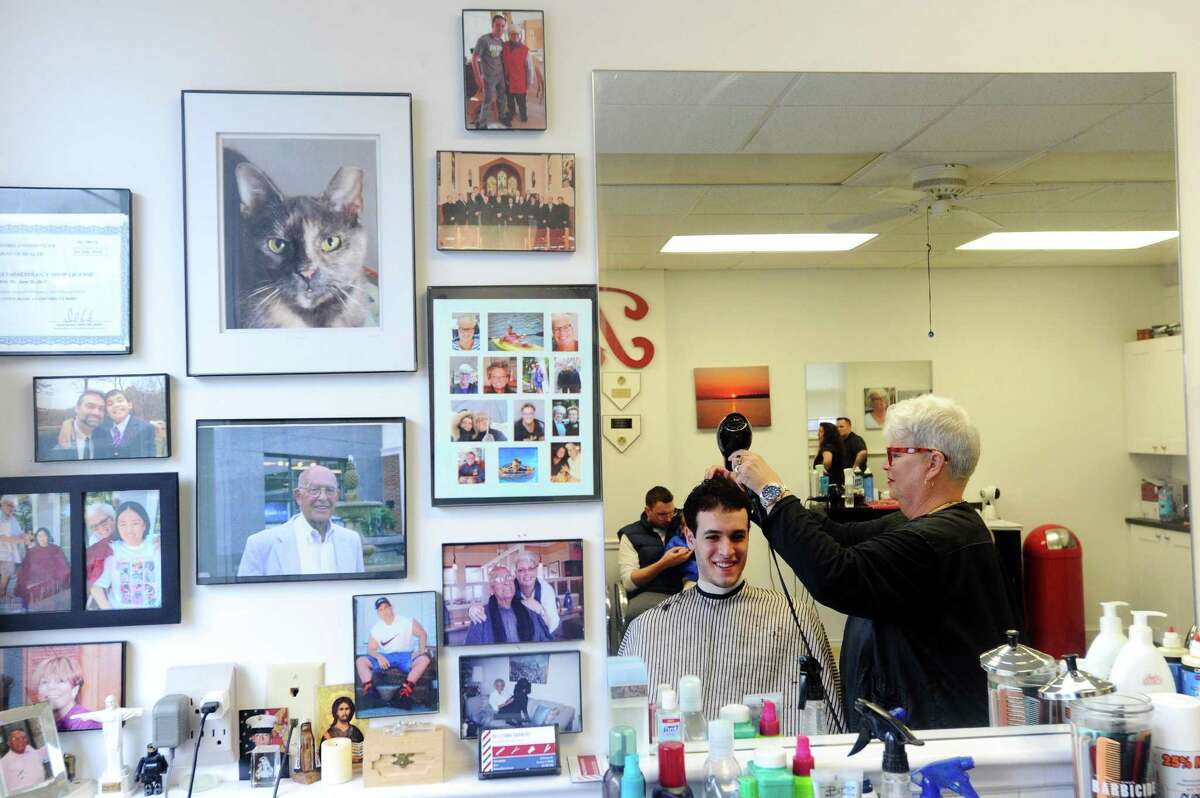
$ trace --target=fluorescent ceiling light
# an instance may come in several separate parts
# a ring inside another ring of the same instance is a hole
[[[1040,231],[1036,232],[993,232],[959,246],[958,250],[1120,250],[1135,249],[1177,238],[1178,231]]]
[[[797,234],[674,235],[661,249],[661,253],[774,253],[850,251],[877,236],[871,233],[848,234],[803,233]]]

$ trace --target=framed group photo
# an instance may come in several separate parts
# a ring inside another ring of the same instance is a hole
[[[437,594],[432,591],[405,593],[383,593],[353,596],[354,671],[354,700],[349,707],[352,714],[365,718],[436,713],[440,707],[438,661],[439,648]]]
[[[101,642],[94,643],[16,646],[0,647],[0,677],[6,686],[1,709],[5,710],[25,704],[47,703],[52,711],[55,725],[59,732],[100,730],[101,724],[93,720],[80,718],[79,715],[104,708],[105,696],[112,695],[121,706],[125,699],[125,642]]]
[[[132,350],[132,194],[129,189],[0,187],[0,355],[65,355],[130,354]]]
[[[103,460],[169,457],[171,452],[169,378],[166,374],[72,377],[35,377],[33,381],[34,433],[35,462],[85,460]]]
[[[179,623],[180,616],[178,476],[175,472],[71,476],[0,478],[0,631]]]
[[[427,312],[431,402],[432,502],[436,505],[588,500],[600,497],[598,401],[595,286],[429,287]]]
[[[557,726],[560,734],[578,733],[583,729],[580,660],[579,651],[558,651],[513,654],[461,655],[458,661],[458,686],[460,690],[460,739],[474,739],[485,729],[526,727],[552,725]]]
[[[228,584],[254,582],[404,578],[407,573],[405,496],[405,420],[401,418],[352,418],[344,419],[246,420],[198,420],[196,434],[197,584]],[[331,542],[332,549],[320,558],[301,551],[299,541],[305,537]]]
[[[185,212],[185,248],[188,375],[399,372],[416,370],[411,94],[183,91],[182,98]]]
[[[568,153],[518,153],[439,151],[437,155],[437,246],[440,251],[574,252],[576,247],[575,155]]]
[[[442,544],[444,620],[444,645],[458,646],[574,640],[584,640],[584,617],[583,548],[581,539],[458,544]]]
[[[464,97],[465,126],[470,130],[545,130],[547,125],[546,59],[544,13],[539,10],[505,10],[467,9],[462,12]]]

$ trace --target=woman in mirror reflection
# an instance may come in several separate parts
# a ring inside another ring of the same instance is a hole
[[[844,485],[844,471],[845,465],[841,438],[835,425],[829,422],[821,422],[818,427],[818,450],[814,458],[813,468],[822,467],[831,484]]]
[[[781,476],[759,456],[743,449],[732,456],[733,472],[715,469],[757,494],[767,513],[762,528],[771,546],[788,563],[815,600],[847,616],[840,658],[845,707],[851,730],[858,727],[854,700],[862,697],[888,708],[905,707],[912,727],[923,729],[985,726],[988,722],[986,681],[977,657],[1004,639],[1004,630],[1014,627],[1015,619],[991,534],[978,513],[963,500],[963,492],[980,456],[979,433],[964,410],[952,400],[927,394],[890,406],[884,426],[888,462],[885,468],[889,492],[900,504],[900,512],[870,521],[841,524],[809,509],[783,486]]]

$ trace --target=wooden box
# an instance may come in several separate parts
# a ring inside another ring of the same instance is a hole
[[[445,778],[445,740],[443,727],[431,724],[394,724],[387,727],[365,727],[362,772],[364,785],[368,787],[441,783]]]

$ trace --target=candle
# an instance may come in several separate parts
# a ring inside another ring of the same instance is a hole
[[[347,738],[335,738],[323,741],[320,749],[322,762],[321,775],[322,781],[327,784],[340,784],[350,781],[352,773],[351,758],[351,741]]]

